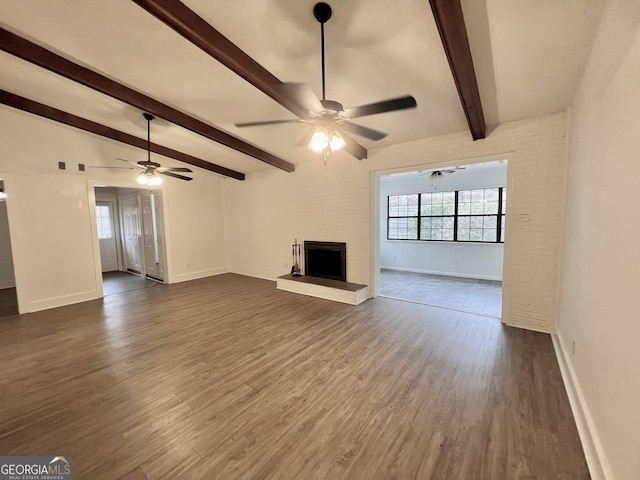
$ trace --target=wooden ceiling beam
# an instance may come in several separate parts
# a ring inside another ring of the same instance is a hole
[[[251,57],[218,31],[205,20],[179,0],[131,0],[137,4],[216,60],[244,79],[285,108],[300,118],[307,118],[309,112],[292,96],[282,87],[283,83]],[[358,159],[367,159],[367,150],[356,141],[352,139],[348,151]]]
[[[282,82],[193,11],[179,0],[131,0],[192,43],[277,102],[299,117],[306,118],[308,112],[293,98],[288,95],[281,88]]]
[[[147,140],[139,138],[112,128],[26,98],[0,89],[0,103],[27,112],[61,123],[129,145],[147,150]],[[150,150],[155,153],[228,177],[240,180],[245,180],[245,174],[227,168],[158,144],[150,143]]]
[[[72,80],[90,88],[166,120],[230,148],[288,172],[295,171],[295,165],[240,139],[173,108],[165,104],[106,77],[85,67],[81,66],[0,27],[0,49],[15,56]]]
[[[474,68],[460,0],[429,0],[435,20],[453,76],[467,121],[474,141],[486,137],[486,127]]]

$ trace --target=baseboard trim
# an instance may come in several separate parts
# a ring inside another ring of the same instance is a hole
[[[226,273],[228,273],[228,269],[225,267],[203,270],[181,274],[173,276],[170,283],[176,283],[214,276]]]
[[[552,335],[553,343],[565,387],[576,424],[592,480],[614,480],[613,474],[609,466],[582,391],[576,376],[566,344],[561,335]]]
[[[407,268],[388,266],[382,266],[379,268],[383,269],[408,272],[413,273],[421,273],[437,275],[457,277],[466,278],[472,278],[476,279],[498,281],[502,281],[502,278],[493,276],[472,274],[462,273],[448,272],[428,270]]]
[[[27,302],[26,311],[19,313],[30,313],[69,305],[83,302],[102,298],[102,297],[97,290],[92,290],[70,295],[66,295],[55,297],[51,297],[46,299]]]
[[[526,324],[526,323],[521,324],[519,323],[511,323],[505,320],[505,316],[503,312],[502,323],[505,325],[510,327],[522,329],[547,334],[554,335],[554,331],[551,329],[539,326]]]

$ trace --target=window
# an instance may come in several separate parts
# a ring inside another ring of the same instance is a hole
[[[111,217],[110,214],[110,208],[107,206],[101,205],[96,206],[97,221],[98,233],[98,237],[100,240],[105,239],[110,239],[113,237]]]
[[[418,231],[418,218],[419,194],[413,194],[411,195],[397,195],[388,197],[388,238],[393,239],[417,239]]]
[[[400,240],[449,241],[466,242],[504,243],[506,203],[506,187],[414,194],[388,195],[387,239]]]

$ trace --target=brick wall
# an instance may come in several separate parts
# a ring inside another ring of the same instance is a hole
[[[564,177],[566,120],[564,113],[504,124],[490,132],[487,139],[473,142],[468,131],[369,151],[370,158],[360,162],[348,156],[334,157],[325,166],[321,160],[298,165],[296,172],[291,174],[270,170],[249,175],[245,182],[225,182],[225,227],[227,235],[227,258],[230,271],[271,279],[286,272],[290,261],[290,245],[294,238],[313,240],[344,241],[348,244],[347,280],[371,285],[371,247],[372,243],[371,208],[371,174],[429,166],[452,166],[504,158],[508,160],[508,200],[504,268],[503,321],[514,326],[549,332],[554,330],[557,299],[557,268],[560,248]]]

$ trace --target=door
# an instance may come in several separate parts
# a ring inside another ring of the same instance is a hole
[[[141,231],[141,226],[138,199],[138,195],[125,197],[120,197],[120,203],[124,249],[124,256],[127,270],[133,271],[137,273],[143,273],[143,269]]]
[[[116,228],[113,202],[109,201],[96,201],[96,212],[102,272],[116,271],[119,269],[117,251]]]
[[[144,255],[145,275],[151,277],[161,280],[164,280],[164,255],[160,217],[161,217],[161,201],[159,192],[152,192],[141,196],[142,216],[142,227],[144,242]]]

